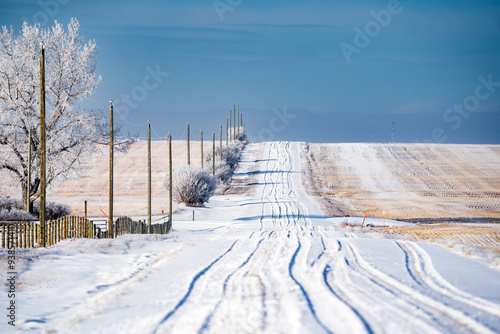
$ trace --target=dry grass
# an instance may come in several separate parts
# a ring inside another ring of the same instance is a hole
[[[332,215],[368,215],[376,217],[393,219],[432,218],[500,218],[500,145],[455,145],[433,144],[306,144],[302,171],[308,191],[317,196],[323,206],[325,213]]]
[[[48,189],[48,200],[64,203],[70,205],[74,215],[84,215],[84,200],[88,200],[88,215],[95,217],[104,217],[100,210],[108,212],[108,170],[109,166],[107,146],[102,146],[90,157],[84,162],[82,171],[67,180],[51,185]],[[114,215],[147,215],[147,141],[138,141],[125,153],[115,151],[114,170]],[[164,181],[168,171],[168,141],[152,141],[152,214],[161,214],[161,209],[168,213],[168,193],[164,185]],[[0,195],[6,195],[14,197],[20,197],[20,191],[19,186],[9,173],[0,170],[0,178],[2,182],[0,190]],[[173,141],[172,146],[174,167],[187,164],[187,141]],[[191,141],[190,145],[191,157],[191,165],[201,166],[201,156],[200,141]],[[204,155],[212,151],[212,141],[204,141]]]
[[[453,247],[465,245],[474,248],[469,250],[475,255],[490,255],[496,257],[500,256],[500,226],[491,224],[489,225],[452,224],[432,224],[428,225],[423,225],[383,228],[374,229],[376,231],[391,236],[400,236],[417,241],[429,241],[438,243]]]

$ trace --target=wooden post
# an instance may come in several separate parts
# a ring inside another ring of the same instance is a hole
[[[187,124],[187,162],[189,166],[190,164],[190,127],[188,122]]]
[[[201,168],[202,170],[204,166],[203,161],[204,157],[202,156],[204,156],[203,147],[203,131],[200,131],[201,151]]]
[[[46,219],[45,215],[46,193],[46,150],[45,119],[45,64],[44,47],[42,42],[40,50],[40,207],[39,211],[40,229],[40,247],[46,247]]]
[[[169,229],[171,229],[172,225],[172,185],[173,187],[172,180],[172,150],[171,139],[171,135],[169,132]]]
[[[232,129],[231,131],[232,123],[232,114],[230,109],[229,114],[229,140],[231,141],[233,140],[232,135]]]
[[[220,139],[219,143],[220,149],[220,159],[222,162],[223,157],[222,148],[222,124],[220,127]]]
[[[111,100],[110,105],[109,111],[110,115],[110,132],[109,155],[109,206],[108,229],[108,238],[112,238],[113,234],[112,232],[113,224],[113,168],[114,150],[114,146],[113,113],[113,105]]]
[[[213,176],[215,176],[215,161],[216,157],[215,150],[215,132],[213,132],[213,139],[212,156],[212,166]]]
[[[232,137],[233,135],[233,141],[236,141],[236,106],[237,105],[233,104],[233,132]]]
[[[30,223],[30,243],[31,247],[35,247],[35,225],[34,223]]]
[[[87,200],[85,200],[84,203],[84,218],[87,219]]]
[[[239,104],[238,107],[238,115],[237,130],[237,139],[240,140],[240,117]]]
[[[148,120],[148,230],[147,234],[151,234],[151,147],[150,124]]]
[[[23,234],[23,248],[26,248],[26,223],[21,223]]]
[[[228,118],[226,118],[226,146],[228,146],[229,128],[228,127]]]

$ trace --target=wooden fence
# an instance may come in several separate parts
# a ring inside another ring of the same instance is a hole
[[[103,230],[92,222],[82,217],[74,216],[66,216],[53,221],[50,221],[46,223],[47,246],[51,246],[65,239],[72,238],[97,238],[101,239],[110,237],[108,230]],[[11,222],[0,224],[1,232],[1,246],[4,248],[25,248],[38,247],[39,243],[40,229],[38,223],[28,222]],[[148,234],[147,222],[135,221],[128,217],[119,217],[113,225],[113,237],[126,234]],[[151,233],[156,234],[168,234],[171,230],[171,225],[168,221],[164,223],[151,225]]]
[[[147,222],[143,221],[134,221],[128,217],[121,217],[116,220],[114,226],[115,236],[127,234],[148,234],[148,226]],[[168,234],[171,230],[171,225],[168,221],[160,224],[151,224],[151,234]]]

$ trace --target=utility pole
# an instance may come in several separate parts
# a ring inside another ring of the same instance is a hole
[[[110,107],[109,111],[110,115],[110,132],[109,155],[109,206],[108,229],[108,238],[113,238],[113,171],[114,149],[114,136],[113,131],[114,133],[113,124],[113,105],[111,100],[110,102]]]
[[[228,146],[229,131],[227,130],[229,130],[228,125],[228,118],[226,118],[226,146]]]
[[[190,127],[188,122],[187,125],[187,164],[190,165]]]
[[[203,169],[203,132],[201,129],[200,133],[201,149],[201,169]]]
[[[151,234],[151,138],[150,131],[151,133],[151,128],[149,120],[148,121],[148,234]]]
[[[30,195],[31,189],[30,185],[31,177],[31,156],[32,136],[32,131],[30,126],[29,132],[28,153],[28,163],[27,184],[26,188],[27,198],[27,203],[26,201],[27,207],[27,212],[30,213],[32,212],[31,205]]]
[[[39,211],[40,229],[39,247],[46,247],[46,223],[45,219],[46,189],[46,148],[45,119],[45,63],[44,46],[41,42],[40,55],[40,152],[40,207]]]
[[[213,132],[213,141],[212,160],[213,176],[215,176],[215,157],[216,159],[215,150],[215,132]]]
[[[172,182],[173,178],[172,173],[172,150],[171,139],[171,135],[169,132],[169,222],[168,227],[169,233],[172,228],[172,186],[173,186]]]
[[[219,142],[220,146],[220,160],[222,161],[223,156],[222,149],[222,124],[220,127],[220,144]]]

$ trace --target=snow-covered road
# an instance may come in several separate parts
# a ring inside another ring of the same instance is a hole
[[[215,197],[206,208],[196,209],[196,222],[187,221],[191,211],[178,214],[174,223],[174,232],[168,236],[129,236],[110,241],[102,240],[66,241],[36,256],[34,251],[26,252],[27,263],[21,277],[27,282],[20,293],[19,327],[36,331],[43,329],[64,333],[205,333],[448,333],[500,333],[500,306],[496,303],[499,293],[488,291],[500,287],[500,272],[478,261],[475,276],[465,267],[470,259],[447,253],[454,266],[463,266],[464,277],[483,277],[480,298],[452,285],[433,264],[432,255],[446,250],[429,251],[426,246],[409,241],[381,240],[333,227],[328,217],[323,217],[314,203],[305,195],[300,184],[299,143],[273,142],[262,145],[263,157],[254,157],[260,161],[256,196]],[[251,158],[244,156],[239,174],[245,174],[245,159]],[[8,328],[1,324],[0,331]]]

